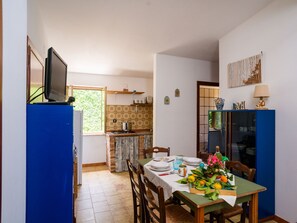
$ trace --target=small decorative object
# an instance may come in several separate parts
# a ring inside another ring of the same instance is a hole
[[[255,86],[254,94],[254,98],[259,98],[259,101],[257,105],[256,104],[256,109],[261,110],[265,110],[269,109],[265,107],[265,100],[264,102],[263,98],[268,98],[270,96],[269,92],[268,85],[259,85]]]
[[[218,98],[214,99],[214,100],[217,110],[222,110],[224,106],[224,99],[220,98]]]
[[[177,89],[175,91],[175,97],[180,97],[180,91],[181,90]]]
[[[233,103],[233,109],[236,110],[244,110],[245,108],[245,101],[240,101],[242,102]]]
[[[191,193],[204,194],[204,196],[210,199],[210,200],[214,200],[218,199],[219,194],[224,195],[236,195],[236,187],[233,181],[233,174],[228,174],[229,172],[225,167],[224,162],[229,159],[223,156],[221,159],[215,155],[210,155],[207,160],[207,165],[200,165],[195,169],[191,170],[192,174],[189,174],[188,177],[182,179],[177,182],[184,184],[189,184]]]
[[[167,96],[165,96],[164,99],[164,103],[165,105],[169,105],[170,103],[170,98]]]
[[[153,97],[152,96],[148,96],[147,95],[146,100],[148,104],[152,104],[153,102]]]

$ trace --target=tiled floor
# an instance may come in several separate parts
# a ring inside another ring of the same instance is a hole
[[[76,214],[78,223],[133,223],[133,206],[131,188],[128,172],[122,173],[110,173],[104,165],[99,167],[91,167],[83,168],[83,184],[78,191],[78,197],[76,201]],[[234,222],[238,222],[240,218],[236,218]],[[266,223],[275,223],[273,220]]]
[[[76,201],[76,213],[78,223],[128,223],[133,222],[133,206],[131,188],[128,172],[111,174],[105,167],[89,167],[83,169],[83,183],[78,192],[78,197]]]

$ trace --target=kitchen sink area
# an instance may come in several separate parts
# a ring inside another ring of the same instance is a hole
[[[136,160],[144,158],[144,150],[148,148],[152,147],[153,143],[152,144],[153,138],[152,131],[146,130],[148,131],[139,131],[127,132],[115,131],[106,133],[106,162],[108,167],[111,172],[118,172],[127,171],[126,159],[130,159],[131,163],[136,162]]]
[[[127,171],[126,159],[130,159],[131,162],[136,162],[136,160],[143,158],[144,150],[148,148],[152,147],[153,143],[152,120],[153,120],[152,113],[152,106],[141,106],[137,108],[133,105],[107,105],[106,128],[106,163],[108,167],[111,172],[118,172]]]

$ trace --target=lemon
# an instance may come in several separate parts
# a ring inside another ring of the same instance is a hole
[[[214,189],[218,189],[218,190],[222,189],[222,185],[221,184],[217,182],[218,183],[214,183],[213,186]]]
[[[188,181],[189,183],[193,183],[195,181],[195,177],[192,175],[188,177]]]

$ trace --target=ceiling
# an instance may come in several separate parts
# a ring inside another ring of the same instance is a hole
[[[153,54],[158,53],[218,62],[218,40],[227,33],[269,4],[273,0],[39,0],[37,2],[40,10],[49,46],[53,46],[56,50],[67,63],[69,71],[73,72],[129,76],[152,77],[153,71]]]

